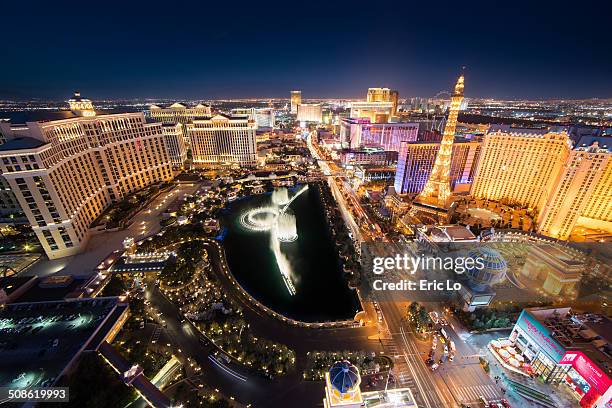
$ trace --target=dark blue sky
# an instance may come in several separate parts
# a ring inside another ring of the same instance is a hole
[[[461,66],[466,65],[466,95],[476,97],[519,98],[557,98],[612,97],[612,31],[609,1],[584,1],[568,3],[557,1],[468,1],[452,3],[443,1],[382,1],[354,2],[291,0],[281,2],[261,0],[244,2],[234,1],[125,1],[121,2],[93,1],[63,3],[54,1],[35,3],[23,1],[2,5],[0,27],[4,41],[0,61],[0,98],[24,99],[39,98],[67,99],[75,88],[91,99],[144,97],[193,98],[253,97],[286,97],[290,89],[301,89],[304,97],[364,97],[367,86],[387,86],[399,90],[402,96],[431,96],[442,90],[450,89]]]

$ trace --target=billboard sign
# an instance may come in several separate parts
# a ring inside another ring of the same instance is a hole
[[[517,322],[517,326],[532,339],[534,344],[538,345],[544,353],[548,355],[555,363],[559,363],[565,352],[564,347],[551,337],[549,329],[545,327],[533,316],[528,311],[523,310]]]
[[[595,388],[600,394],[604,394],[612,384],[612,382],[608,376],[583,353],[579,351],[567,351],[563,356],[559,362],[559,364],[566,365],[571,365],[589,385]]]

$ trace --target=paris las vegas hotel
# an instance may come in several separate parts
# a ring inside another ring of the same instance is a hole
[[[573,239],[577,232],[605,242],[612,234],[612,136],[606,136],[602,129],[589,129],[586,135],[575,129],[575,135],[569,127],[527,128],[517,128],[506,125],[490,125],[481,142],[457,144],[452,142],[455,134],[454,123],[450,132],[452,151],[445,174],[452,189],[454,180],[472,179],[468,194],[474,198],[506,203],[530,209],[536,214],[537,232],[548,237],[564,240]],[[415,181],[423,181],[429,178],[434,166],[432,158],[431,149],[423,149],[420,143],[402,142],[399,151],[399,156],[394,188],[399,193],[415,192]],[[454,94],[453,100],[463,98],[462,89]],[[451,111],[457,117],[459,103]],[[473,149],[474,154],[460,154]]]
[[[482,150],[471,191],[471,196],[496,201],[502,200],[531,208],[537,212],[537,232],[550,237],[568,240],[577,227],[612,235],[612,136],[584,136],[571,140],[566,129],[489,129],[484,139]]]
[[[593,232],[595,236],[612,236],[612,136],[584,136],[571,139],[567,129],[553,128],[544,129],[514,128],[504,125],[492,125],[481,141],[461,142],[453,144],[450,172],[450,185],[457,192],[467,185],[467,192],[474,198],[506,203],[532,209],[536,215],[537,232],[549,237],[568,241],[579,230]],[[402,194],[420,192],[429,176],[439,143],[413,143],[403,142],[399,152],[398,167],[395,180],[395,190]]]
[[[97,115],[91,102],[77,94],[69,102],[73,117],[67,119],[16,124],[0,121],[0,180],[4,183],[2,201],[15,200],[24,212],[48,257],[54,259],[76,254],[86,247],[89,227],[108,206],[133,192],[155,183],[172,180],[174,168],[180,167],[186,158],[185,132],[180,121],[169,123],[149,123],[142,112]],[[218,163],[223,152],[223,160],[240,160],[240,164],[248,165],[255,161],[255,129],[249,118],[234,118],[219,115],[197,119],[188,125],[193,135],[194,162]],[[251,143],[243,143],[239,146],[222,142],[233,138],[233,131],[246,134]],[[239,155],[232,156],[230,151],[238,149]],[[222,150],[218,152],[218,143],[223,143]]]

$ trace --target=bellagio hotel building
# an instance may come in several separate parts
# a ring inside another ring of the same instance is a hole
[[[3,133],[7,138],[6,144],[0,145],[0,171],[8,182],[49,258],[53,259],[72,255],[83,249],[88,239],[88,229],[91,223],[112,203],[122,199],[125,195],[154,183],[172,180],[172,161],[164,142],[164,134],[161,123],[146,123],[143,112],[97,116],[87,116],[47,122],[29,122],[24,125],[1,124]]]

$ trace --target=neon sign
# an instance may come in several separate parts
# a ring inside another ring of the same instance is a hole
[[[583,353],[579,351],[567,351],[560,360],[559,364],[566,365],[571,365],[589,385],[597,389],[601,394],[605,393],[612,383],[609,377]]]
[[[536,343],[556,362],[560,361],[565,352],[564,348],[550,336],[550,331],[546,328],[529,313],[527,311],[523,310],[518,320],[517,325],[526,333],[535,340]]]

